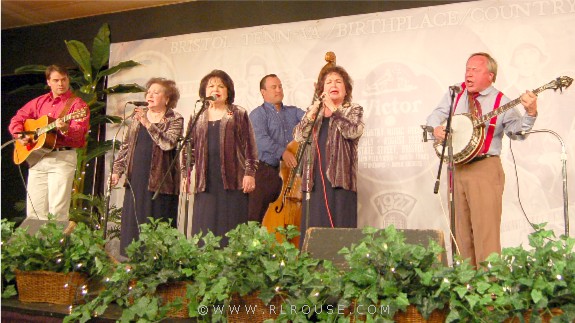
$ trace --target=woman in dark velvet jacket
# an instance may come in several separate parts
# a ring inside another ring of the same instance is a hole
[[[200,115],[194,129],[188,129],[191,133],[190,143],[185,148],[183,165],[186,165],[186,159],[191,158],[190,162],[195,168],[194,203],[193,208],[192,233],[212,231],[216,235],[223,237],[222,244],[226,244],[225,233],[234,228],[239,224],[248,221],[248,193],[254,190],[257,153],[254,132],[245,109],[233,104],[235,95],[234,83],[228,74],[220,70],[214,70],[201,80],[199,92],[200,98],[216,96],[216,100],[203,101],[210,106]],[[189,177],[184,171],[184,177]],[[190,121],[188,128],[192,126]]]
[[[184,120],[182,116],[173,110],[176,106],[180,96],[179,92],[174,81],[161,78],[152,78],[147,83],[146,101],[148,105],[148,109],[140,108],[135,109],[132,122],[129,126],[113,166],[111,181],[112,187],[117,184],[122,174],[126,174],[124,203],[122,211],[121,226],[120,253],[125,256],[125,249],[133,240],[137,240],[139,236],[139,225],[146,223],[148,217],[170,220],[175,228],[178,208],[178,197],[180,185],[180,170],[179,163],[168,169],[176,155],[177,140],[182,136]],[[160,182],[168,171],[169,175],[160,188]],[[159,191],[157,198],[152,200],[153,195]]]
[[[304,142],[309,133],[319,108],[320,112],[312,133],[311,157],[308,157],[311,149],[306,150],[303,160],[302,191],[311,192],[309,214],[306,213],[307,207],[302,204],[301,234],[300,241],[304,241],[305,233],[308,227],[345,227],[352,228],[357,227],[357,182],[358,142],[363,133],[364,126],[363,119],[363,108],[359,105],[351,102],[352,96],[352,81],[346,70],[339,66],[334,66],[323,69],[316,87],[316,97],[323,97],[323,101],[317,100],[313,105],[309,107],[302,121],[294,128],[294,137],[297,142]]]

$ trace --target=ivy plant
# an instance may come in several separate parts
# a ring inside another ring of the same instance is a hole
[[[545,229],[545,224],[535,225],[535,231],[528,236],[530,249],[526,249],[522,247],[504,248],[500,254],[491,254],[482,265],[487,271],[494,286],[501,286],[502,292],[496,295],[498,302],[506,307],[508,316],[521,318],[527,313],[533,321],[539,320],[541,315],[550,314],[553,309],[560,309],[564,313],[556,319],[571,323],[575,318],[575,258],[574,253],[575,239],[564,235],[557,239],[553,231]]]
[[[193,284],[200,266],[205,263],[209,263],[214,251],[219,245],[219,239],[210,233],[203,236],[195,235],[188,239],[180,232],[167,222],[160,219],[149,218],[149,223],[140,225],[140,232],[139,239],[134,241],[127,247],[126,251],[129,261],[117,264],[116,268],[112,275],[104,279],[105,289],[98,294],[96,298],[85,304],[75,308],[71,315],[65,318],[66,322],[78,321],[85,322],[96,316],[102,315],[111,303],[116,302],[122,309],[121,321],[132,321],[136,320],[155,321],[164,318],[170,310],[181,308],[182,302],[163,303],[156,293],[158,286],[172,282],[188,281]],[[192,298],[191,294],[186,298]]]
[[[408,305],[415,305],[424,318],[428,318],[434,310],[442,310],[448,303],[450,294],[442,276],[442,265],[439,259],[443,250],[435,241],[430,241],[428,247],[406,243],[404,234],[396,229],[393,225],[381,230],[369,227],[364,229],[365,237],[350,248],[343,248],[339,253],[344,254],[350,269],[343,275],[343,295],[342,300],[344,305],[355,304],[354,308],[366,308],[371,307],[381,309],[370,313],[357,313],[353,315],[366,314],[368,318],[378,318],[385,321],[393,321],[393,317],[397,311],[405,311]]]
[[[2,243],[2,271],[7,280],[12,279],[17,271],[48,271],[60,273],[76,272],[85,274],[90,281],[97,281],[111,271],[112,263],[104,248],[105,242],[100,231],[93,231],[83,223],[79,223],[71,232],[65,232],[64,225],[50,219],[49,221],[41,225],[35,234],[29,234],[25,228],[20,227],[15,229],[9,240]],[[8,297],[14,295],[6,290],[2,296]]]
[[[201,286],[198,297],[202,302],[197,305],[212,308],[216,305],[228,306],[233,295],[245,296],[249,294],[253,295],[257,294],[264,304],[269,304],[275,296],[282,303],[288,303],[292,300],[308,297],[309,292],[304,285],[311,282],[310,278],[320,265],[320,261],[312,258],[306,253],[301,253],[297,247],[287,241],[299,234],[299,230],[294,226],[289,226],[285,229],[280,229],[280,233],[284,236],[284,242],[280,243],[276,240],[275,234],[270,233],[257,222],[249,222],[238,226],[226,234],[229,239],[228,245],[222,249],[220,254],[217,258],[220,262],[215,262],[206,267],[204,273],[200,273],[198,282]],[[224,321],[227,314],[213,312],[209,317],[210,321]],[[270,308],[270,311],[275,310],[280,314],[281,308]]]
[[[7,219],[1,219],[1,250],[0,254],[1,280],[1,288],[2,298],[9,298],[17,294],[14,283],[15,275],[11,267],[9,258],[5,250],[6,244],[12,236],[14,232],[15,222],[10,221]]]

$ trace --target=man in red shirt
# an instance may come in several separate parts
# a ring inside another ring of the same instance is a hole
[[[89,109],[86,104],[81,98],[74,96],[70,88],[70,79],[66,69],[57,65],[50,65],[46,70],[47,83],[51,91],[30,101],[20,108],[10,122],[9,131],[22,145],[27,145],[34,139],[20,135],[24,128],[24,122],[29,119],[37,119],[46,115],[51,118],[55,119],[56,143],[54,149],[45,155],[29,169],[27,189],[27,217],[47,219],[49,213],[55,215],[57,220],[67,220],[71,198],[72,186],[76,168],[77,158],[75,148],[84,147],[86,135],[89,129]],[[83,109],[85,110],[85,116],[78,119],[73,119],[67,122],[62,121],[63,116]]]

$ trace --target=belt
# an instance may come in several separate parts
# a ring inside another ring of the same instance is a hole
[[[60,147],[58,148],[54,148],[53,151],[65,151],[72,150],[75,148],[69,147]]]
[[[278,169],[280,167],[278,166],[273,166],[269,164],[262,161],[258,162],[261,164],[259,165],[264,165],[274,169]]]
[[[500,157],[497,155],[484,154],[476,157],[469,161],[467,164],[469,164],[483,160],[490,157]]]

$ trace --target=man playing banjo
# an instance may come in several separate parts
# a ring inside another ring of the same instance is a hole
[[[496,81],[497,71],[497,63],[488,53],[474,53],[467,60],[465,75],[465,82],[461,84],[462,91],[456,96],[454,104],[454,117],[452,121],[452,138],[455,165],[454,184],[455,220],[455,231],[456,239],[461,255],[465,258],[470,258],[472,264],[476,266],[491,253],[500,251],[500,227],[502,211],[502,200],[505,177],[499,156],[501,152],[503,135],[531,130],[537,117],[537,97],[533,92],[527,91],[519,99],[525,110],[523,116],[515,107],[486,120],[484,127],[477,127],[480,131],[473,129],[473,121],[481,120],[481,116],[487,114],[511,101],[492,85]],[[439,104],[427,119],[427,125],[434,128],[433,133],[437,143],[445,140],[445,122],[450,112],[451,100],[451,93],[446,93]],[[458,134],[469,134],[469,138],[458,138]],[[524,136],[509,136],[513,139],[524,139]]]

